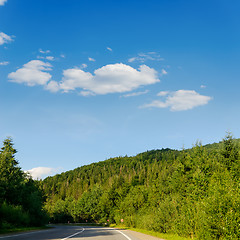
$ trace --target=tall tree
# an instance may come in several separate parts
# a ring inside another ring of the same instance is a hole
[[[223,140],[223,147],[222,152],[221,152],[224,158],[223,161],[224,161],[224,165],[229,169],[232,167],[233,163],[235,163],[239,158],[239,154],[238,149],[234,141],[233,137],[231,133],[227,133],[226,137]]]
[[[17,204],[19,201],[19,194],[21,190],[21,187],[24,180],[24,174],[23,172],[18,165],[18,161],[15,159],[15,155],[17,152],[15,148],[13,147],[13,143],[11,138],[8,138],[4,140],[0,153],[0,200],[1,202],[6,201],[12,204]]]

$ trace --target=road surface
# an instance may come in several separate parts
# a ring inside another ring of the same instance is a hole
[[[29,232],[23,233],[19,233],[8,235],[0,235],[0,240],[68,240],[66,239],[73,240],[159,240],[161,239],[142,234],[136,233],[131,231],[123,230],[119,230],[111,228],[104,227],[76,226],[55,226],[54,228],[46,230]]]

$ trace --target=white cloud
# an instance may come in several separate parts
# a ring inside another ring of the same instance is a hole
[[[167,75],[169,73],[164,69],[161,70],[162,75]]]
[[[135,92],[123,95],[123,97],[128,98],[126,97],[131,97],[143,95],[148,93],[150,91],[148,90],[144,90],[146,91],[139,92]]]
[[[46,54],[50,53],[50,50],[45,50],[45,51],[41,49],[39,49],[39,52],[43,54]]]
[[[108,47],[107,46],[107,50],[112,51],[113,51],[112,48]]]
[[[88,57],[88,60],[94,62],[96,61],[94,58]]]
[[[200,88],[204,89],[205,87],[206,89],[206,85],[201,85]]]
[[[82,96],[95,96],[95,94],[93,92],[89,91],[81,91],[79,94]]]
[[[29,86],[41,85],[45,85],[51,78],[51,74],[45,72],[51,70],[51,64],[38,60],[33,60],[23,65],[23,67],[19,69],[15,72],[10,73],[8,76],[11,82],[22,83],[23,83]]]
[[[54,61],[56,59],[52,56],[37,56],[38,59],[45,59],[50,61]]]
[[[1,66],[5,66],[9,64],[9,62],[7,61],[2,61],[4,62],[0,62],[0,66],[3,65]]]
[[[154,52],[150,52],[146,53],[140,53],[136,56],[128,59],[128,62],[136,62],[134,61],[143,62],[141,63],[148,61],[148,60],[155,61],[160,61],[164,60],[158,53]]]
[[[60,89],[58,82],[54,81],[50,81],[46,86],[45,84],[45,89],[50,91],[51,92],[58,92]]]
[[[86,92],[90,92],[93,94],[121,93],[131,91],[141,86],[152,84],[156,83],[160,81],[157,76],[157,72],[153,69],[145,65],[141,65],[138,70],[135,69],[130,66],[120,63],[115,64],[110,64],[98,69],[94,70],[94,75],[81,69],[68,69],[63,72],[64,77],[63,78],[59,85],[62,90],[66,92],[80,88],[84,90],[84,92],[82,95]]]
[[[0,6],[3,6],[7,1],[8,0],[0,0]]]
[[[8,43],[12,41],[13,41],[13,37],[6,34],[2,32],[0,32],[0,45],[2,45],[6,43]]]
[[[169,91],[162,91],[158,93],[157,96],[165,96],[169,94]]]
[[[65,55],[63,54],[60,55],[61,58],[65,58]]]
[[[46,60],[53,61],[56,59],[52,56],[46,56]]]
[[[83,69],[87,68],[88,65],[84,63],[83,63],[80,68]]]
[[[45,57],[41,56],[37,56],[37,59],[45,59]]]
[[[166,98],[164,102],[159,100],[156,100],[149,104],[144,104],[146,105],[141,106],[141,108],[148,108],[150,107],[165,108],[169,107],[171,111],[180,111],[193,109],[195,107],[208,104],[208,103],[212,98],[212,97],[201,95],[195,91],[193,90],[177,90],[179,91],[171,92],[161,92],[157,95],[161,96],[165,96]]]
[[[129,59],[128,58],[128,62],[133,62],[137,60],[137,57],[133,57]]]
[[[26,171],[25,172],[30,174],[31,175],[33,179],[41,179],[50,175],[57,173],[58,169],[56,169],[48,167],[37,167]]]
[[[82,88],[87,89],[88,85],[91,84],[92,77],[93,77],[91,73],[87,72],[84,72],[84,71],[80,69],[75,68],[73,69],[68,69],[63,71],[63,76],[64,74],[63,80],[60,84],[60,89],[61,89],[65,92],[67,92],[71,90],[75,90],[77,88]]]

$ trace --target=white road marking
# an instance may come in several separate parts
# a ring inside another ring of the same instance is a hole
[[[127,238],[128,240],[132,240],[132,239],[122,232],[118,230],[115,231],[117,231]]]
[[[85,230],[84,227],[81,231],[71,235],[65,238],[64,238],[60,240],[65,240],[70,238],[83,232]],[[131,240],[131,239],[130,238],[130,240]]]

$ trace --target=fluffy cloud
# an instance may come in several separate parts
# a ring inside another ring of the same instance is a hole
[[[19,69],[15,72],[10,73],[8,76],[11,82],[22,83],[23,83],[29,86],[42,85],[44,85],[51,79],[52,75],[45,71],[47,71],[51,70],[51,64],[38,60],[33,60],[23,65],[23,67]]]
[[[24,84],[28,86],[42,85],[47,91],[56,92],[60,91],[67,92],[80,89],[80,95],[85,96],[114,93],[123,93],[132,91],[142,86],[156,83],[161,81],[158,78],[158,74],[154,69],[142,64],[138,69],[137,69],[125,64],[120,63],[107,65],[95,70],[93,74],[82,69],[88,66],[84,64],[79,68],[72,68],[63,71],[62,81],[58,82],[58,81],[51,80],[52,76],[49,72],[53,66],[49,63],[38,60],[32,60],[24,65],[15,72],[13,72],[8,75],[9,81]],[[148,92],[141,92],[139,93],[132,93],[133,96],[141,95]]]
[[[141,86],[146,85],[152,84],[156,83],[160,81],[157,76],[157,72],[153,69],[145,65],[141,65],[138,70],[135,69],[130,66],[120,63],[116,64],[110,64],[98,69],[94,70],[94,75],[81,69],[68,69],[63,72],[63,77],[62,82],[59,83],[59,88],[65,92],[67,92],[79,88],[83,89],[82,95],[102,94],[115,93],[121,93],[131,91]]]
[[[2,61],[4,62],[0,62],[0,66],[3,65],[1,66],[5,66],[9,64],[9,62],[7,61]]]
[[[8,0],[0,0],[0,6],[3,6],[7,1]]]
[[[0,45],[2,45],[6,43],[8,43],[14,40],[13,39],[11,36],[10,36],[2,32],[0,32]]]
[[[53,174],[57,172],[57,169],[46,167],[37,167],[26,171],[25,172],[29,173],[32,177],[34,179],[41,179],[52,174]]]
[[[173,92],[169,92],[165,91],[158,94],[158,96],[165,97],[165,101],[156,100],[149,104],[146,104],[140,107],[145,108],[154,107],[161,108],[165,108],[169,107],[171,111],[180,111],[193,109],[195,107],[203,105],[206,105],[212,98],[208,96],[201,95],[195,91],[193,90],[180,90]]]
[[[60,89],[59,84],[55,81],[50,81],[46,86],[45,84],[45,89],[49,91],[55,93],[53,92],[58,92]]]

